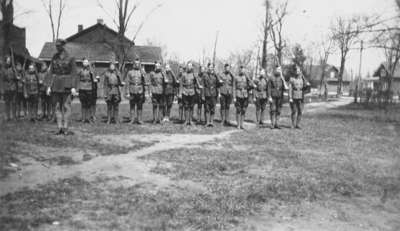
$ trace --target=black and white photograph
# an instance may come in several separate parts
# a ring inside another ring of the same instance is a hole
[[[400,0],[0,0],[0,231],[168,231],[172,230],[207,231],[400,231]]]

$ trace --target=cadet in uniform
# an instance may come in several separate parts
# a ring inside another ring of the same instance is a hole
[[[2,80],[2,86],[0,89],[5,101],[6,120],[17,119],[16,108],[17,83],[16,75],[15,74],[12,66],[11,57],[6,57],[5,61],[4,68],[0,73],[1,75],[0,76]]]
[[[191,125],[192,121],[194,105],[195,95],[195,89],[197,86],[200,90],[202,87],[193,71],[193,68],[192,63],[189,62],[187,65],[186,71],[183,73],[180,82],[180,92],[182,99],[184,107],[185,115],[185,125]]]
[[[39,83],[39,78],[35,69],[35,68],[34,64],[30,64],[28,70],[27,74],[25,75],[24,94],[25,98],[27,99],[28,113],[28,117],[30,121],[35,122],[37,118],[38,112],[39,89],[40,84]]]
[[[96,76],[94,78],[92,84],[92,99],[90,105],[90,120],[93,124],[96,120],[96,116],[97,100],[98,95],[97,94],[98,88],[98,84],[100,80],[100,77],[97,75],[96,74],[95,71],[94,66],[91,70],[94,76],[95,74]]]
[[[127,72],[126,77],[126,87],[125,91],[127,99],[129,99],[130,105],[130,118],[132,124],[136,122],[139,124],[142,124],[142,114],[143,104],[145,100],[145,87],[146,85],[144,73],[140,70],[140,63],[138,59],[136,59],[133,66],[133,69]],[[135,121],[135,113],[136,117],[137,121]],[[135,112],[136,109],[136,114]]]
[[[150,73],[150,88],[151,96],[153,107],[153,124],[160,123],[162,119],[163,113],[163,105],[164,107],[163,98],[164,98],[163,94],[164,90],[163,91],[164,81],[164,75],[162,72],[161,68],[161,64],[157,62],[155,65],[155,69],[154,71]]]
[[[77,70],[75,61],[74,57],[71,57],[64,47],[67,41],[60,39],[56,40],[56,45],[57,53],[53,57],[51,61],[51,65],[50,69],[49,74],[50,79],[47,91],[49,96],[53,92],[55,103],[56,119],[59,130],[57,134],[63,134],[67,135],[73,133],[68,131],[68,125],[71,113],[71,105],[72,97],[77,95],[76,89],[78,84],[77,77]]]
[[[164,99],[163,114],[164,118],[163,120],[164,122],[168,122],[170,121],[170,117],[171,109],[173,104],[175,88],[177,84],[177,82],[176,78],[169,65],[167,63],[166,68],[166,72],[164,78],[164,90],[163,95]]]
[[[265,71],[263,68],[260,72],[260,76],[254,80],[255,88],[254,92],[256,111],[256,124],[258,125],[262,125],[264,120],[265,111],[268,99],[267,94],[267,81],[268,83],[266,76]]]
[[[236,110],[236,114],[237,128],[240,129],[244,129],[243,125],[247,108],[248,107],[249,99],[249,92],[252,88],[253,83],[247,77],[244,72],[244,67],[240,66],[238,75],[234,77],[233,85],[234,92],[233,90]]]
[[[120,75],[116,69],[115,65],[112,61],[109,68],[104,74],[104,80],[103,84],[104,84],[103,88],[104,92],[105,100],[107,104],[107,124],[115,123],[119,123],[119,105],[121,101],[121,92],[120,87],[123,87],[122,82],[120,76]]]
[[[180,82],[184,72],[186,71],[184,67],[180,66],[179,68],[179,72],[176,81],[177,79],[177,83],[178,87],[175,89],[177,98],[178,106],[179,118],[180,122],[183,122],[184,118],[184,108],[182,99],[182,95],[180,86]]]
[[[91,111],[93,99],[93,84],[95,80],[94,74],[91,70],[89,61],[85,58],[83,61],[83,67],[78,73],[78,85],[77,89],[79,92],[79,97],[81,105],[81,121],[85,123],[90,123],[91,121]]]
[[[283,103],[283,97],[286,84],[283,78],[282,71],[280,67],[277,67],[273,74],[273,75],[268,81],[267,91],[268,93],[268,98],[270,105],[271,130],[275,128],[279,129],[279,120]]]
[[[234,77],[231,72],[230,70],[230,66],[229,64],[225,64],[224,68],[224,72],[220,75],[220,80],[221,84],[220,91],[220,109],[221,121],[225,126],[230,124],[229,123],[229,116],[230,104],[232,103],[233,93],[233,83]]]
[[[46,63],[42,63],[41,66],[39,73],[38,71],[39,85],[39,91],[40,105],[42,113],[41,119],[49,119],[51,118],[52,106],[51,97],[46,94],[46,90],[45,81],[47,77],[48,71],[48,69]]]
[[[22,112],[24,112],[24,115],[26,118],[27,114],[27,99],[25,98],[24,91],[24,87],[25,81],[24,74],[25,74],[21,64],[19,63],[16,64],[16,69],[15,73],[16,77],[17,87],[16,104],[17,118],[21,117]]]
[[[295,128],[300,129],[300,126],[299,126],[301,119],[304,106],[304,92],[306,89],[310,84],[305,79],[303,75],[299,66],[296,66],[296,72],[295,76],[290,78],[289,83],[289,99],[291,111],[291,114],[292,128]]]
[[[205,109],[206,117],[205,115],[206,122],[206,126],[211,127],[215,126],[214,125],[214,119],[216,103],[218,95],[218,89],[220,85],[219,79],[215,73],[214,71],[214,67],[210,62],[207,66],[208,68],[207,72],[203,76],[203,81],[202,83],[204,91],[205,105]]]
[[[195,88],[195,100],[194,104],[197,104],[197,123],[200,124],[202,123],[202,117],[203,111],[205,115],[205,102],[203,89],[199,88],[199,86],[198,84]],[[196,81],[200,83],[203,83],[206,73],[203,69],[203,68],[204,67],[200,66]],[[207,118],[204,119],[207,120]],[[203,110],[204,107],[204,112]]]

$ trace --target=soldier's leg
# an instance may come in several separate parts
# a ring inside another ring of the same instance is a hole
[[[225,120],[227,125],[231,124],[230,123],[230,106],[232,102],[232,96],[230,95],[228,96],[227,97],[225,111]]]
[[[107,124],[110,124],[111,122],[111,114],[112,106],[111,99],[109,99],[106,101],[107,109]]]
[[[71,133],[69,130],[68,132],[69,122],[72,112],[72,104],[71,106],[72,100],[71,95],[69,93],[65,95],[64,100],[64,106],[63,104],[64,110],[64,119],[63,117],[64,123],[64,130],[67,131],[68,134],[72,134]]]
[[[272,130],[275,126],[275,103],[273,99],[271,103],[270,101],[270,114],[271,128]]]
[[[260,120],[260,124],[264,124],[265,115],[266,105],[267,101],[266,103],[266,99],[262,99],[261,102],[261,107]]]
[[[298,100],[298,109],[297,107],[298,112],[296,124],[296,128],[300,128],[300,123],[302,116],[304,108],[304,104],[302,100]]]
[[[216,98],[214,97],[212,97],[211,101],[210,116],[210,126],[214,127],[212,126],[214,126],[214,120],[216,105]]]
[[[138,119],[138,112],[136,107],[137,105],[137,99],[135,99],[134,95],[131,94],[129,102],[129,115],[130,123],[133,124],[135,123],[135,116],[136,114],[136,119]]]
[[[259,125],[261,120],[260,118],[261,116],[261,100],[260,98],[256,98],[255,104],[256,110],[256,125]]]
[[[235,106],[236,110],[236,118],[237,128],[240,129],[241,111],[241,107],[240,98],[236,98]]]
[[[282,100],[281,98],[277,98],[276,101],[276,113],[275,124],[275,128],[281,129],[280,128],[279,121],[281,112],[282,104]]]
[[[145,100],[144,95],[139,95],[139,97],[137,105],[137,116],[138,124],[143,124],[143,117],[142,119],[143,113],[143,105]]]
[[[164,96],[160,94],[159,96],[158,109],[158,117],[157,119],[160,124],[163,118],[164,104]]]
[[[169,121],[170,120],[172,105],[173,107],[174,95],[172,94],[168,96],[167,107],[166,112],[167,110],[167,121]]]
[[[192,125],[192,121],[194,114],[194,98],[193,96],[189,96],[189,106],[190,104],[189,109],[189,125]]]
[[[246,97],[243,101],[242,107],[241,110],[241,127],[239,128],[244,129],[244,122],[247,109],[249,103],[249,99],[247,98]]]
[[[115,123],[118,124],[120,123],[119,114],[119,104],[120,104],[119,102],[115,102],[113,106],[113,115]]]
[[[226,108],[225,104],[226,106],[225,101],[226,103],[225,98],[225,96],[223,95],[221,95],[220,100],[220,112],[221,124],[225,124],[226,120],[225,119],[225,112]]]
[[[296,124],[296,106],[294,102],[292,102],[290,103],[291,117],[291,121],[292,123],[291,128],[295,128]]]
[[[11,110],[12,110],[11,107],[11,93],[9,92],[5,92],[4,97],[5,106],[5,110],[6,120],[11,120],[11,113],[12,115]]]
[[[61,93],[54,93],[55,109],[55,116],[57,124],[57,126],[59,130],[57,134],[59,135],[64,133],[62,117],[62,102],[63,104],[62,99]]]

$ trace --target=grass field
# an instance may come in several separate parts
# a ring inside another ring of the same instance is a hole
[[[223,127],[218,125],[213,130],[199,126],[187,128],[179,124],[155,125],[148,123],[141,126],[124,124],[118,125],[82,125],[76,122],[72,124],[76,136],[54,137],[55,124],[24,122],[0,125],[1,162],[0,167],[0,187],[8,187],[0,197],[0,230],[386,230],[391,231],[400,230],[400,106],[394,106],[383,112],[372,107],[351,104],[345,106],[306,113],[302,130],[258,128],[251,124],[254,116],[254,107],[249,108],[247,130],[238,132],[232,127]],[[282,124],[289,125],[288,110],[285,106]],[[150,106],[146,105],[145,110],[146,118],[150,118]],[[104,116],[104,105],[100,105],[99,117]],[[123,106],[122,115],[127,115],[127,107]],[[10,167],[10,163],[18,164],[16,168]],[[79,115],[74,112],[74,118],[78,119]],[[79,105],[73,105],[76,112]]]

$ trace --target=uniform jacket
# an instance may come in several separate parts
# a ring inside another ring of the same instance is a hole
[[[195,95],[195,89],[196,87],[200,88],[201,86],[197,77],[194,72],[184,72],[183,74],[182,72],[180,83],[180,91],[182,95],[192,96]]]
[[[27,95],[38,95],[39,91],[39,86],[40,88],[39,82],[39,78],[36,72],[31,72],[33,73],[27,72],[25,75],[24,93]]]
[[[120,88],[122,85],[122,84],[119,73],[115,70],[114,71],[108,70],[104,73],[104,85],[103,87],[104,91],[104,95],[106,98],[110,96],[111,95],[120,95]]]
[[[131,69],[126,75],[126,92],[132,94],[145,94],[145,90],[146,82],[144,74],[140,69]]]
[[[268,94],[267,89],[268,91],[267,85],[268,87],[268,82],[266,78],[265,77],[261,77],[259,78],[254,80],[255,87],[254,94],[256,98],[265,99],[267,98]]]
[[[308,82],[307,83],[303,76],[298,76],[300,77],[291,77],[289,81],[289,99],[303,99],[304,97],[304,92],[306,89]]]
[[[232,95],[233,93],[233,83],[234,77],[231,72],[225,72],[220,75],[220,79],[222,83],[222,84],[220,88],[220,93],[223,95]]]
[[[233,85],[234,91],[233,90],[234,97],[241,98],[247,98],[249,95],[249,90],[253,89],[251,88],[253,87],[251,82],[245,74],[241,75],[238,75],[234,77]]]
[[[176,86],[177,86],[177,81],[175,76],[173,72],[171,71],[166,71],[165,75],[164,76],[164,94],[169,95],[174,94]]]
[[[17,71],[15,72],[16,78],[17,92],[20,93],[24,93],[24,86],[25,82],[24,73],[21,69],[21,71]]]
[[[16,91],[17,89],[17,81],[16,76],[11,66],[5,68],[1,71],[0,72],[0,77],[1,79],[0,84],[1,82],[0,90],[4,92],[9,91]]]
[[[155,71],[150,73],[150,89],[152,94],[163,94],[163,87],[165,82],[164,81],[164,74],[161,72],[163,71]]]
[[[67,51],[63,51],[59,53],[56,53],[53,57],[51,61],[49,77],[51,78],[49,87],[51,87],[53,92],[64,92],[69,89],[78,87],[77,69],[76,66],[75,59],[69,55]]]
[[[218,89],[220,85],[218,76],[214,73],[210,73],[206,72],[208,73],[204,73],[202,83],[204,91],[204,96],[207,97],[217,97],[218,95]]]
[[[39,91],[41,92],[45,92],[46,90],[46,85],[45,87],[46,80],[48,73],[47,71],[40,71],[39,73],[38,71],[39,85]]]
[[[94,77],[94,73],[88,68],[83,68],[79,71],[78,76],[78,84],[77,89],[80,90],[92,90],[93,88]]]
[[[275,98],[283,98],[284,91],[285,87],[285,84],[280,76],[273,76],[269,78],[267,86],[268,97]]]

